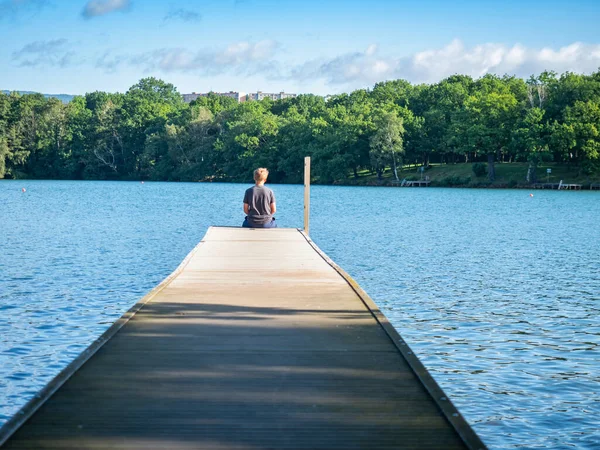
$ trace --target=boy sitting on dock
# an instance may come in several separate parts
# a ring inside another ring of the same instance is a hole
[[[241,227],[256,228],[277,228],[274,216],[276,209],[275,197],[272,190],[264,186],[269,173],[266,168],[259,168],[254,171],[254,178],[256,185],[246,190],[243,202],[244,211],[247,215]]]

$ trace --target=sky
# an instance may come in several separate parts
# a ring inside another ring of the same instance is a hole
[[[502,1],[380,0],[308,0],[298,1],[276,0],[161,1],[151,0],[0,0],[0,90],[22,90],[56,94],[81,94],[94,91],[124,92],[143,77],[153,76],[174,84],[181,93],[216,91],[311,93],[325,95],[372,87],[376,82],[401,78],[414,83],[432,83],[457,73],[479,77],[487,73],[518,75],[525,78],[543,71],[590,73],[600,69],[600,0],[506,0]]]

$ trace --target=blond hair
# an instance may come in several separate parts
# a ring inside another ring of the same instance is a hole
[[[257,183],[262,181],[266,181],[269,174],[269,173],[268,169],[264,168],[257,168],[254,172],[254,179]]]

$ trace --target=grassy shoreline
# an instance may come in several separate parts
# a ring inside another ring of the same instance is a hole
[[[432,164],[421,176],[420,167],[415,165],[404,167],[398,171],[399,180],[419,180],[428,178],[431,182],[430,186],[435,187],[491,188],[516,188],[531,189],[532,185],[526,181],[526,176],[529,165],[528,163],[495,163],[496,178],[493,183],[489,182],[487,175],[477,176],[473,171],[473,163],[443,164]],[[581,184],[584,189],[589,189],[590,184],[600,184],[600,173],[595,173],[591,175],[582,174],[576,166],[569,167],[565,164],[555,163],[542,163],[537,169],[537,183],[558,183],[562,180],[563,184]],[[392,170],[386,170],[382,179],[378,180],[376,175],[368,171],[362,171],[358,173],[358,178],[351,176],[344,180],[336,181],[335,185],[380,186],[398,186]],[[547,168],[551,169],[551,174],[547,174]]]
[[[421,174],[419,165],[406,166],[398,170],[398,179],[411,181],[429,179],[432,187],[484,188],[499,189],[532,189],[533,185],[525,180],[528,167],[528,163],[495,163],[496,179],[492,184],[488,180],[487,175],[477,176],[473,171],[473,163],[441,164],[432,164]],[[590,184],[600,185],[600,172],[589,175],[580,173],[578,167],[557,163],[544,163],[539,166],[537,170],[538,183],[558,183],[562,180],[563,184],[581,184],[583,190],[589,190]],[[389,169],[384,172],[382,179],[378,180],[377,175],[367,170],[358,171],[358,178],[351,174],[345,179],[337,180],[332,183],[324,182],[318,178],[313,178],[312,183],[318,185],[367,186],[398,187],[393,172]],[[65,181],[114,181],[137,182],[150,181],[220,183],[251,183],[253,180],[236,180],[210,177],[202,180],[169,180],[129,179],[85,180],[59,179]],[[14,181],[43,180],[47,178],[37,178],[19,177],[5,179]],[[546,171],[549,167],[553,172],[548,176]],[[282,184],[303,184],[301,183],[287,183]]]

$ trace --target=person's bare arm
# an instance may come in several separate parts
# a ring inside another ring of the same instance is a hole
[[[243,205],[244,213],[247,214],[249,213],[249,204],[245,203]]]
[[[271,212],[272,215],[276,213],[276,204],[274,203],[272,203],[270,204]]]

